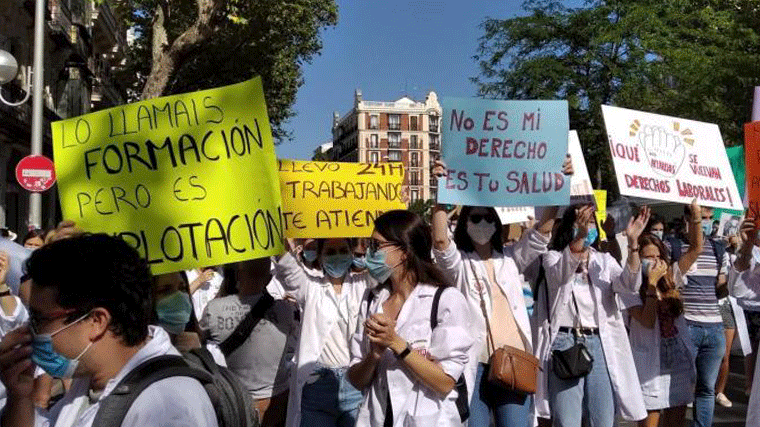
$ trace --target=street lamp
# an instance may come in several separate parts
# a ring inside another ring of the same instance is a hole
[[[19,68],[18,63],[14,56],[8,52],[0,49],[0,85],[6,84],[14,80],[18,74]],[[16,107],[26,103],[31,94],[30,85],[31,87],[31,72],[28,72],[26,76],[26,96],[21,100],[14,103],[3,98],[2,91],[0,91],[0,101],[9,106]]]
[[[0,97],[4,103],[13,106],[20,105],[28,99],[30,91],[33,95],[32,108],[31,145],[31,155],[42,155],[43,121],[44,56],[46,0],[35,0],[34,35],[33,68],[33,76],[34,80],[31,86],[32,92],[27,84],[27,95],[21,103],[9,103]],[[17,61],[8,52],[0,51],[0,84],[6,83],[14,79],[18,71]],[[37,192],[30,193],[28,225],[30,229],[40,227],[41,221],[41,194]],[[27,81],[31,83],[31,78],[27,72]]]

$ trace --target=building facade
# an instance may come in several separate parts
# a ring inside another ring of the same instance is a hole
[[[334,115],[332,128],[333,144],[329,156],[335,161],[376,163],[381,162],[402,162],[406,171],[404,185],[408,187],[411,202],[431,199],[435,193],[437,182],[431,177],[430,170],[431,163],[440,157],[441,136],[440,131],[442,111],[435,92],[429,92],[425,100],[420,102],[404,97],[392,102],[372,101],[363,101],[361,91],[356,90],[353,109],[341,117],[336,111]]]
[[[124,103],[123,90],[112,80],[110,70],[123,62],[126,51],[126,33],[116,12],[109,7],[108,2],[94,2],[90,0],[48,0],[45,26],[44,97],[43,154],[52,158],[52,139],[50,133],[50,122],[87,113],[91,111]],[[27,228],[29,196],[15,181],[15,165],[30,152],[32,109],[31,100],[21,105],[12,107],[0,101],[0,227],[6,226],[23,236]],[[34,1],[2,1],[0,5],[0,48],[12,54],[19,64],[19,73],[16,81],[0,86],[0,96],[11,102],[23,99],[31,79],[34,39]],[[52,227],[60,218],[60,210],[56,187],[43,194],[42,227]]]

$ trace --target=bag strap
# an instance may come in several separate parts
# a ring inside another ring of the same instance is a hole
[[[274,303],[274,299],[265,289],[259,299],[249,312],[235,329],[223,342],[219,344],[219,348],[226,357],[242,345],[246,341],[257,324],[264,316],[266,312]]]
[[[483,287],[477,274],[474,267],[474,264],[470,258],[469,262],[474,278],[476,282],[476,286],[479,292],[480,306],[485,320],[487,331],[487,347],[491,346],[490,347],[489,353],[493,353],[495,350],[495,342],[492,335],[489,318],[487,312],[483,295]]]
[[[436,291],[432,304],[430,320],[431,324],[431,331],[437,327],[438,323],[437,314],[438,316],[438,308],[443,291],[446,289],[444,286],[439,286]]]
[[[169,377],[182,376],[194,378],[203,384],[209,384],[213,382],[213,378],[207,373],[190,367],[181,356],[173,355],[164,355],[147,360],[128,373],[117,385],[110,394],[101,400],[92,427],[107,427],[120,426],[131,406],[138,397],[147,387],[156,382]]]

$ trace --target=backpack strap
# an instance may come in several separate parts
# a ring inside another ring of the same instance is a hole
[[[156,382],[169,377],[181,376],[194,378],[203,384],[208,384],[214,381],[208,373],[190,367],[181,356],[169,355],[164,355],[147,360],[128,373],[117,385],[110,394],[100,401],[100,406],[91,427],[109,427],[120,426],[131,406],[144,389]]]
[[[242,345],[248,338],[257,324],[264,316],[266,312],[274,303],[274,299],[265,289],[259,299],[249,312],[235,329],[224,341],[219,344],[219,348],[226,357]]]
[[[438,324],[437,313],[438,315],[438,308],[442,294],[445,290],[447,288],[443,286],[439,286],[436,290],[433,300],[430,319],[431,325],[431,329],[435,329]]]

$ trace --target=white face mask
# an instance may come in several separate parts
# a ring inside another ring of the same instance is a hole
[[[468,220],[467,226],[467,230],[468,234],[472,240],[476,243],[480,245],[484,245],[488,243],[496,231],[496,227],[495,224],[484,221],[486,220],[481,220],[477,225]]]

